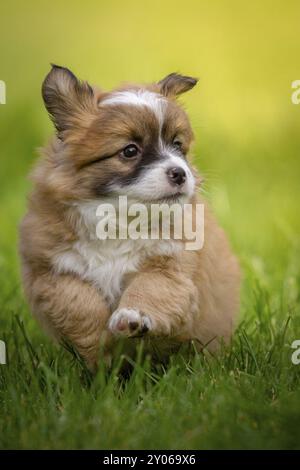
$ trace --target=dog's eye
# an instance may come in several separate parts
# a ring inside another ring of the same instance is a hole
[[[173,145],[175,148],[176,149],[180,151],[182,150],[182,147],[183,145],[181,141],[177,139],[174,139],[173,144]]]
[[[139,152],[139,148],[134,144],[131,144],[127,146],[122,150],[121,155],[122,156],[129,159],[137,156]]]

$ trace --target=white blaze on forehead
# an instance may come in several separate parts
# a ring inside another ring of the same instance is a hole
[[[102,105],[123,105],[145,106],[149,108],[154,112],[157,117],[159,121],[160,125],[162,125],[165,107],[166,107],[167,101],[163,96],[157,93],[141,89],[143,90],[136,90],[122,91],[113,93],[98,104]]]
[[[193,194],[195,189],[195,180],[188,164],[173,147],[165,144],[161,134],[165,111],[168,101],[160,94],[146,90],[140,89],[138,90],[133,90],[114,92],[98,104],[101,105],[123,105],[146,106],[154,112],[158,119],[160,133],[158,143],[158,151],[161,156],[154,164],[148,166],[142,174],[131,183],[126,185],[126,194],[139,200],[143,199],[146,201],[162,198],[180,193],[186,198],[190,198]],[[185,171],[186,179],[184,183],[180,188],[175,185],[171,185],[167,177],[167,171],[172,168],[177,168],[181,168]],[[124,187],[119,184],[112,184],[111,189],[118,192],[124,193]]]

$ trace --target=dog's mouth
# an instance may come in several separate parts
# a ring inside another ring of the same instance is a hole
[[[174,194],[167,194],[158,198],[153,198],[149,201],[146,202],[157,203],[165,203],[169,204],[174,203],[178,203],[182,201],[182,199],[187,197],[186,193],[178,192]]]

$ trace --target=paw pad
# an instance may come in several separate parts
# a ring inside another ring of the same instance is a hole
[[[140,313],[138,310],[126,308],[120,308],[113,313],[109,321],[108,327],[112,333],[119,336],[134,337],[143,336],[150,330],[152,326],[151,321],[149,317]]]

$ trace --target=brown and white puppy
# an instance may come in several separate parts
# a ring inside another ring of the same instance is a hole
[[[198,80],[173,73],[158,83],[146,86],[129,85],[111,92],[103,92],[77,79],[72,72],[65,68],[53,66],[42,86],[44,102],[57,130],[57,135],[43,151],[43,155],[33,173],[34,189],[29,199],[29,210],[21,225],[21,252],[24,288],[34,314],[56,339],[71,342],[92,370],[97,367],[101,338],[108,350],[120,336],[130,338],[142,336],[163,345],[169,341],[177,344],[194,339],[214,351],[222,340],[229,341],[238,307],[239,287],[239,270],[237,262],[230,250],[225,236],[205,205],[205,241],[202,250],[187,251],[183,240],[166,239],[146,240],[99,240],[96,236],[96,208],[102,202],[108,201],[114,204],[120,195],[147,204],[154,201],[189,203],[205,202],[196,193],[196,173],[188,161],[188,155],[193,136],[187,115],[175,100],[177,96],[193,88]]]

